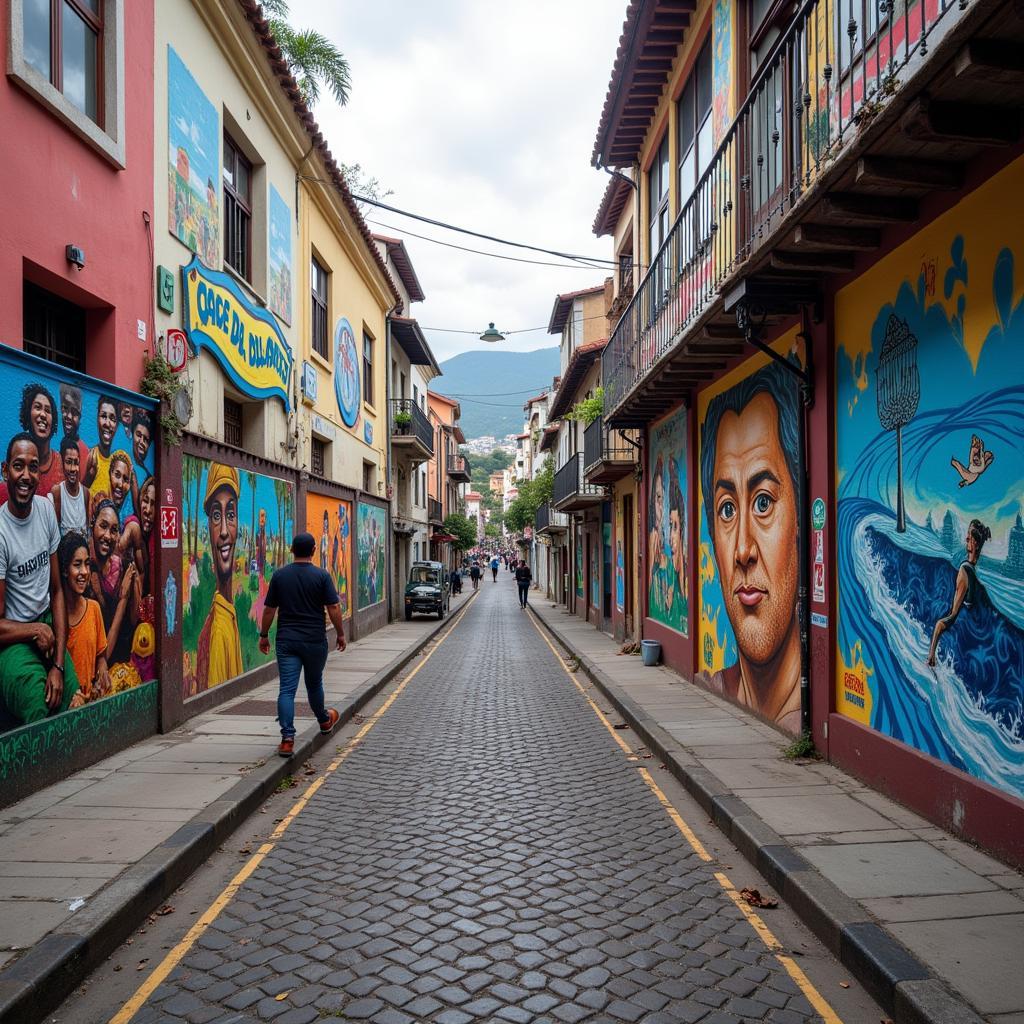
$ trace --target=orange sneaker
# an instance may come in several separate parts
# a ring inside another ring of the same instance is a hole
[[[281,741],[278,748],[278,752],[279,756],[286,758],[293,756],[294,750],[294,738],[286,738]]]
[[[320,723],[320,732],[325,735],[330,734],[338,724],[340,718],[340,714],[335,708],[329,708],[327,712],[329,719],[327,723]]]

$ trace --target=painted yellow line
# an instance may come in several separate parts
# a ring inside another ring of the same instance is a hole
[[[270,841],[264,843],[197,920],[178,944],[174,946],[130,998],[110,1020],[109,1024],[128,1024],[158,987],[169,975],[230,902],[244,883],[273,849],[280,838],[319,788],[323,785],[329,772],[335,771],[393,703],[404,689],[456,627],[472,600],[472,595],[457,613],[453,622],[436,638],[423,658],[346,746],[340,755],[311,783],[271,834]]]
[[[714,877],[724,891],[740,910],[761,940],[790,976],[826,1024],[844,1024],[839,1017],[792,958],[782,954],[783,946],[763,920],[743,898],[723,872],[715,872]],[[713,858],[655,781],[647,769],[639,765],[638,772],[695,853],[705,862],[712,862]],[[633,759],[634,752],[616,732],[606,716],[584,690],[539,623],[531,609],[529,613],[534,625],[570,679],[625,753]]]

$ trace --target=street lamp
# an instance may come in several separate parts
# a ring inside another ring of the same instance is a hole
[[[488,327],[479,337],[483,342],[494,343],[505,340],[503,335],[495,328],[494,322],[490,322]]]

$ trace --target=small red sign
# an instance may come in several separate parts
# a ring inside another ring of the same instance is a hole
[[[177,548],[179,544],[179,509],[175,506],[162,505],[160,511],[160,535],[162,548]]]
[[[172,371],[176,373],[182,372],[186,368],[188,348],[186,336],[183,330],[172,328],[166,331],[164,341],[164,351],[165,357]]]

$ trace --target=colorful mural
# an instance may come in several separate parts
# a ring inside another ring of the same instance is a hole
[[[153,582],[154,528],[157,499],[151,446],[153,413],[151,400],[113,389],[103,394],[92,380],[0,346],[0,378],[5,393],[13,397],[0,410],[0,442],[3,461],[0,488],[0,578],[6,583],[2,618],[12,638],[0,651],[0,731],[31,725],[135,687],[156,677]],[[64,608],[63,636],[56,632],[51,597],[51,585],[58,585]],[[54,645],[66,647],[62,673],[49,667]]]
[[[583,598],[585,593],[584,586],[584,574],[583,567],[584,563],[583,542],[582,534],[577,526],[575,533],[575,587],[576,593],[579,598]]]
[[[713,689],[754,710],[787,731],[800,731],[800,644],[798,614],[798,543],[797,482],[799,467],[798,426],[801,409],[794,378],[765,355],[752,358],[698,396],[700,428],[700,567],[700,657],[703,681]],[[797,342],[793,331],[774,345],[777,351],[788,352]]]
[[[724,138],[732,118],[732,91],[733,87],[732,62],[732,21],[734,4],[727,0],[714,0],[712,18],[712,86],[713,96],[712,117],[714,145],[719,146]]]
[[[293,281],[292,258],[292,220],[290,208],[272,184],[269,190],[269,214],[268,219],[269,241],[268,251],[270,283],[268,301],[268,307],[289,325],[292,321],[292,301]]]
[[[218,113],[173,48],[168,45],[168,97],[169,163],[168,174],[170,231],[210,267],[218,266],[220,261],[218,235],[218,205],[220,174],[220,127]]]
[[[272,659],[258,651],[259,622],[271,573],[289,559],[289,547],[294,531],[295,490],[290,482],[186,454],[183,458],[183,599],[182,603],[183,695],[187,698],[219,685]]]
[[[623,542],[624,521],[622,502],[615,502],[615,582],[615,610],[620,613],[624,612],[625,592],[625,572]]]
[[[317,540],[318,548],[316,557],[320,566],[331,574],[341,600],[342,617],[348,617],[352,614],[351,591],[352,541],[352,507],[350,502],[307,491],[306,500],[306,528]]]
[[[385,564],[386,510],[377,506],[359,502],[358,507],[357,543],[358,547],[358,608],[363,609],[385,600]]]
[[[336,324],[334,343],[334,379],[336,398],[343,423],[350,428],[356,427],[359,417],[361,396],[360,363],[352,328],[347,319],[341,317]]]
[[[600,571],[600,546],[596,534],[590,534],[590,605],[598,610],[601,606],[600,593],[601,576]]]
[[[837,295],[837,547],[839,594],[837,710],[1018,797],[1024,797],[1024,289],[1024,245],[1010,225],[1024,223],[1024,159],[1018,160]]]
[[[648,524],[647,563],[648,567],[647,614],[649,618],[688,637],[689,613],[687,534],[687,409],[681,408],[651,425],[648,458]]]

